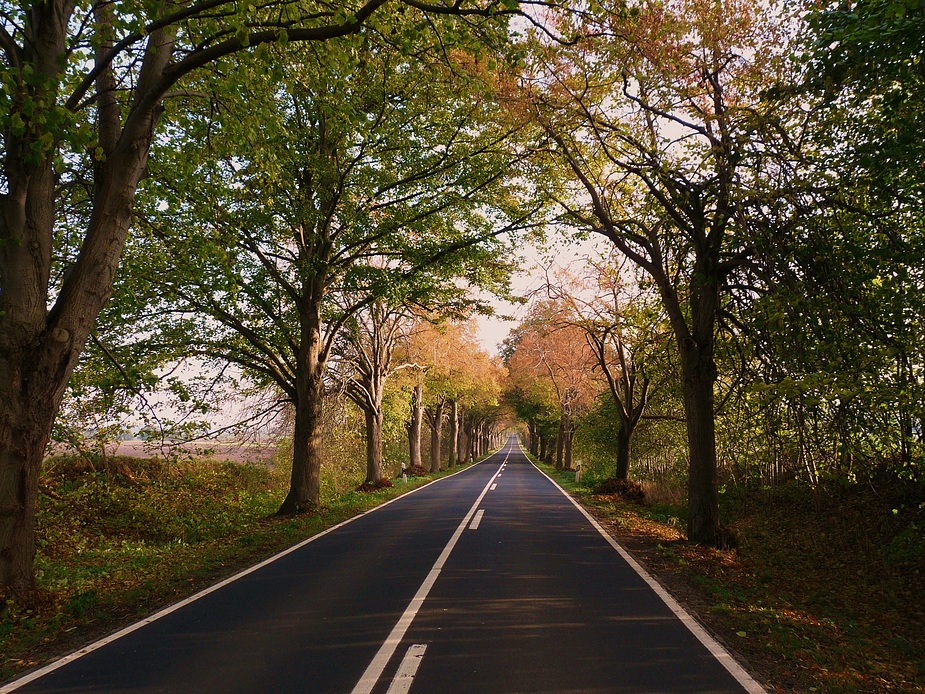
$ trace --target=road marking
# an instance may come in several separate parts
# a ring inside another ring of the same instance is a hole
[[[766,690],[733,658],[731,654],[716,641],[697,620],[678,603],[673,596],[642,567],[586,510],[553,479],[537,467],[538,471],[554,484],[559,490],[585,517],[590,523],[659,597],[671,611],[724,668],[735,678],[748,694],[767,694]]]
[[[425,644],[415,644],[409,647],[386,694],[407,694],[410,690],[412,682],[422,660],[427,647]]]
[[[491,484],[490,491],[494,491],[496,489],[497,485],[497,483]]]
[[[489,480],[470,509],[460,523],[406,609],[380,648],[354,688],[351,694],[370,694],[380,678],[384,670],[427,597],[460,537],[472,518],[482,500],[489,490],[490,486],[500,474],[500,470]]]
[[[501,452],[488,456],[483,460],[456,472],[428,483],[330,527],[267,559],[221,581],[181,601],[160,610],[139,621],[124,628],[104,638],[92,643],[18,679],[0,686],[0,694],[7,694],[123,637],[208,595],[249,574],[253,573],[279,559],[292,553],[346,525],[433,485],[472,469]]]
[[[484,514],[484,509],[479,509],[468,528],[471,530],[475,530],[479,528],[478,527]]]

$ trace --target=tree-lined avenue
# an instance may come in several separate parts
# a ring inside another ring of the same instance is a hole
[[[127,691],[247,692],[262,691],[348,692],[353,690],[440,558],[444,560],[437,577],[371,691],[463,692],[564,691],[601,692],[719,692],[764,691],[733,664],[734,676],[709,651],[557,487],[530,464],[514,437],[482,463],[428,486],[354,520],[136,630],[18,687],[15,682],[0,692]]]

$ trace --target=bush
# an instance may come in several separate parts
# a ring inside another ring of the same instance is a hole
[[[645,499],[645,493],[642,485],[632,480],[624,479],[609,478],[601,481],[596,484],[593,490],[595,494],[608,495],[616,495],[627,501],[635,503],[644,503]]]
[[[392,483],[388,478],[384,478],[375,483],[364,482],[356,488],[357,492],[367,493],[376,491],[381,489],[393,487]]]

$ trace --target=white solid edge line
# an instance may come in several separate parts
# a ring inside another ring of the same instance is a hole
[[[352,691],[352,694],[369,694],[379,681],[384,670],[427,597],[451,553],[498,473],[497,471],[488,482],[460,523],[434,564],[424,581],[368,666]]]
[[[679,604],[671,594],[659,583],[608,533],[604,529],[590,513],[585,509],[552,478],[531,462],[535,468],[559,489],[562,494],[580,511],[591,524],[650,587],[687,628],[707,649],[710,653],[736,680],[750,694],[767,694],[766,690],[741,666],[725,648],[715,640],[697,620]]]
[[[398,670],[389,687],[386,694],[407,694],[410,690],[411,685],[422,660],[427,647],[425,644],[413,644],[408,649],[399,666]]]
[[[289,548],[231,576],[181,601],[160,610],[97,641],[91,643],[38,669],[0,687],[0,694],[7,694],[84,656],[135,631],[252,573],[330,533],[350,523],[437,483],[468,471],[490,459],[495,453],[482,460],[452,474],[439,478],[330,527],[308,538]]]

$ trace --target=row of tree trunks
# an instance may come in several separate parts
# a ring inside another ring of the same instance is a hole
[[[412,400],[410,421],[408,425],[409,443],[409,462],[411,466],[422,466],[422,447],[421,443],[423,422],[426,418],[430,432],[429,468],[432,473],[441,470],[445,450],[448,467],[451,468],[466,460],[470,451],[470,440],[471,436],[461,424],[462,415],[461,408],[456,400],[440,399],[427,410],[423,405],[423,378],[416,384]],[[443,428],[448,424],[448,442],[444,447]]]
[[[573,440],[576,427],[572,419],[568,416],[564,416],[558,429],[558,432],[554,440],[555,452],[555,468],[558,470],[571,470],[573,467]]]

